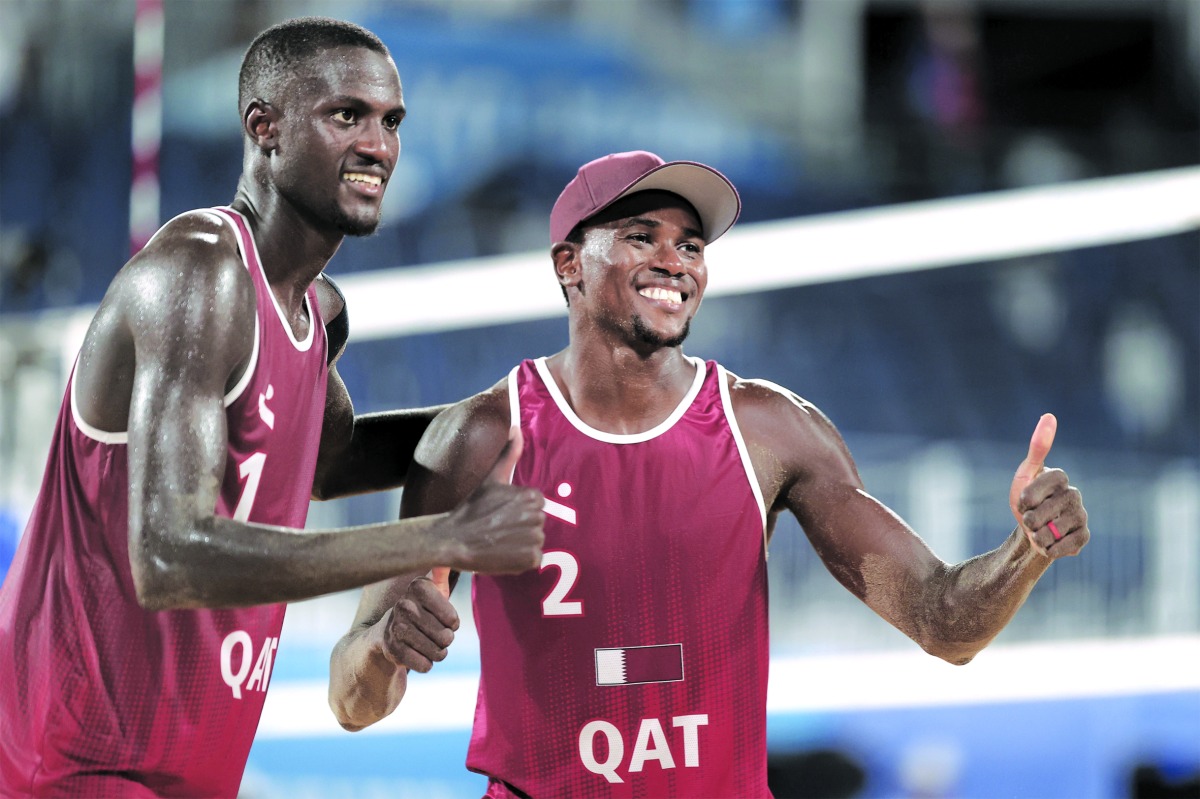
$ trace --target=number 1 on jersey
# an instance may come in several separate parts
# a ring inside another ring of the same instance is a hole
[[[266,456],[264,452],[254,452],[244,461],[239,464],[239,474],[246,481],[232,517],[235,520],[244,522],[248,520],[256,495],[259,485]]]

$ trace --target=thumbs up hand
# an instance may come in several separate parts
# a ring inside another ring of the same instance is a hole
[[[1080,491],[1069,484],[1066,473],[1059,469],[1047,469],[1044,464],[1055,438],[1058,420],[1051,414],[1046,413],[1040,418],[1032,436],[1027,454],[1015,473],[1009,496],[1011,510],[1021,529],[1034,548],[1044,556],[1052,558],[1078,554],[1091,536],[1087,526],[1087,513],[1083,506]]]
[[[544,497],[536,489],[511,485],[511,478],[523,450],[523,439],[519,427],[512,427],[506,442],[484,482],[465,501],[452,511],[444,522],[447,539],[454,542],[456,554],[452,568],[487,573],[517,573],[539,566],[544,540]],[[449,589],[449,566],[433,570],[432,581],[448,595]]]

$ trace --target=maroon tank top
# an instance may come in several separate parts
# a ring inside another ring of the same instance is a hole
[[[614,435],[591,428],[573,413],[541,359],[521,363],[509,376],[509,396],[526,442],[512,482],[539,488],[547,498],[546,542],[541,568],[516,576],[473,576],[473,604],[481,646],[482,673],[467,766],[533,797],[769,797],[766,781],[766,696],[769,652],[763,504],[729,401],[725,369],[694,359],[697,379],[672,415],[654,429],[637,435]]]
[[[99,431],[82,420],[75,407],[73,375],[62,403],[40,492],[0,596],[0,795],[73,797],[122,796],[235,797],[267,691],[284,613],[283,604],[228,610],[145,611],[136,601],[128,554],[127,433]],[[309,335],[304,341],[295,340],[268,286],[246,220],[229,208],[207,210],[237,230],[242,259],[253,281],[257,298],[255,354],[239,384],[225,397],[229,443],[216,514],[269,524],[303,527],[307,513],[323,416],[327,373],[325,336],[314,289],[308,291]]]

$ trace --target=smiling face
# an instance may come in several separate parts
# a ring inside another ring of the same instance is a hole
[[[274,104],[280,115],[276,145],[269,162],[270,178],[282,198],[316,228],[332,228],[345,235],[369,235],[378,227],[385,188],[400,153],[399,125],[405,114],[401,84],[393,61],[385,55],[363,47],[339,46],[301,63]]]
[[[561,283],[567,288],[572,318],[580,323],[641,352],[678,347],[685,339],[708,282],[704,253],[705,242],[698,217],[691,205],[674,193],[647,190],[621,200],[585,223],[582,244],[562,244],[555,248],[555,261]]]

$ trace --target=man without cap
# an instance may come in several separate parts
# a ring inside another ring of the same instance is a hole
[[[399,154],[399,124],[406,113],[398,73],[387,49],[373,33],[341,21],[309,18],[284,22],[260,34],[248,49],[239,77],[244,169],[231,205],[186,213],[167,223],[115,277],[86,335],[64,398],[41,491],[0,596],[0,796],[234,797],[238,790],[270,679],[286,603],[444,564],[517,573],[539,563],[542,501],[537,491],[487,481],[449,514],[301,535],[311,495],[333,496],[403,483],[413,448],[431,415],[421,411],[356,416],[335,365],[347,336],[343,299],[322,271],[346,235],[368,235],[378,224],[383,193]]]
[[[473,602],[481,648],[481,678],[467,768],[489,776],[488,797],[767,797],[766,703],[768,650],[766,554],[775,521],[785,509],[796,516],[821,559],[843,585],[928,652],[955,664],[966,664],[1003,629],[1053,559],[1078,553],[1090,537],[1081,497],[1061,470],[1043,468],[1057,425],[1049,413],[1039,420],[1008,496],[1018,526],[997,549],[955,566],[941,561],[905,523],[866,492],[840,434],[818,408],[778,385],[738,376],[680,350],[707,286],[705,248],[732,226],[741,208],[735,188],[717,171],[698,163],[664,161],[649,152],[610,155],[582,166],[551,212],[551,257],[569,306],[569,346],[553,356],[524,361],[491,389],[454,405],[434,421],[418,448],[402,504],[403,516],[451,508],[484,478],[513,427],[520,427],[525,443],[512,482],[538,488],[546,498],[545,548],[540,567],[516,576],[474,576]],[[436,570],[432,580],[413,575],[366,588],[352,628],[334,649],[330,703],[344,728],[361,729],[394,711],[406,689],[405,661],[442,659],[459,621],[434,581],[448,591],[449,570]]]

